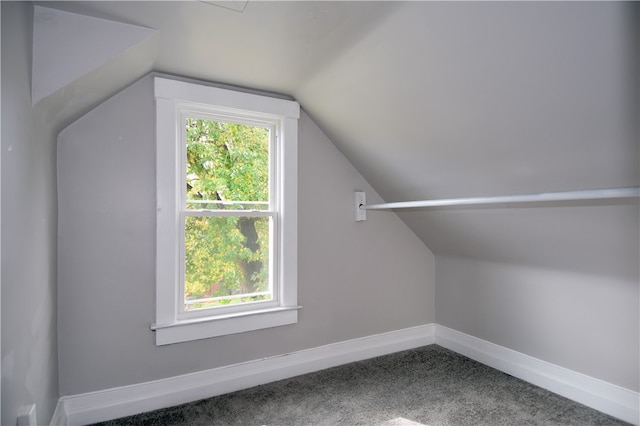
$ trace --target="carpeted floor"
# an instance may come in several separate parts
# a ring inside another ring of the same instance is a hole
[[[437,426],[442,425],[622,425],[626,423],[505,374],[436,345],[420,348],[342,366],[175,407],[103,423],[100,426],[144,426],[267,425],[271,426],[304,425]]]

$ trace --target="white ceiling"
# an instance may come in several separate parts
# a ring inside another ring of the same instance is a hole
[[[639,3],[605,2],[269,2],[262,1],[234,2],[227,8],[203,2],[86,2],[46,2],[41,5],[160,30],[159,40],[139,56],[152,58],[147,69],[290,95],[298,101],[386,201],[469,196],[502,195],[639,185]],[[400,215],[433,252],[636,278],[638,274],[638,202],[623,201],[501,208],[467,208],[404,212]]]

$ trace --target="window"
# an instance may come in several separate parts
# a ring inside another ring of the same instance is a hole
[[[300,107],[293,101],[163,78],[155,76],[156,120],[157,245],[156,266],[156,323],[151,327],[156,333],[156,345],[162,345],[297,323],[297,153],[297,121]]]

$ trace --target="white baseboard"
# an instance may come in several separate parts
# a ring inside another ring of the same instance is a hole
[[[60,398],[51,422],[52,426],[83,425],[118,418],[198,400],[336,366],[435,343],[441,346],[536,385],[610,415],[636,425],[640,425],[640,397],[638,393],[532,357],[458,331],[436,324],[429,324],[327,345],[282,355],[150,382]]]
[[[68,425],[68,422],[65,410],[64,402],[61,397],[57,404],[50,423],[51,426],[64,426]]]
[[[439,345],[511,375],[597,410],[635,425],[640,425],[640,394],[635,392],[589,376],[543,361],[498,345],[440,325],[435,325],[436,333],[435,342]]]
[[[77,395],[61,397],[51,424],[56,426],[81,425],[105,421],[198,400],[340,365],[427,345],[434,343],[435,329],[434,323],[327,345],[282,355],[150,382]]]

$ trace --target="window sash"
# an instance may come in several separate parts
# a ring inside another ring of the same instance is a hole
[[[179,275],[177,305],[177,319],[181,320],[221,315],[277,307],[281,305],[281,289],[279,284],[277,263],[279,259],[278,254],[278,213],[274,211],[229,211],[185,210],[180,213],[179,256]],[[271,218],[269,225],[269,252],[268,261],[269,285],[272,296],[271,300],[262,301],[244,302],[227,306],[220,306],[190,310],[185,310],[185,291],[186,255],[185,232],[185,221],[186,217],[267,217]]]
[[[224,204],[238,204],[247,203],[268,205],[268,210],[278,210],[280,198],[278,195],[279,169],[277,160],[279,156],[278,137],[280,130],[280,123],[278,119],[256,118],[249,117],[244,113],[234,113],[218,111],[219,108],[211,107],[207,108],[183,105],[178,105],[179,119],[181,124],[180,137],[180,162],[181,177],[183,182],[181,188],[181,205],[185,210],[188,204],[194,204],[200,200],[186,200],[186,169],[187,147],[187,136],[185,126],[187,119],[199,119],[257,127],[261,127],[269,129],[268,166],[269,181],[268,186],[268,200],[219,200]]]
[[[278,211],[279,207],[278,184],[280,180],[277,161],[279,124],[277,120],[263,119],[248,117],[244,114],[235,114],[227,112],[220,112],[215,108],[203,108],[186,105],[180,105],[178,109],[178,118],[180,125],[180,154],[178,159],[180,166],[180,204],[181,208],[179,214],[179,256],[178,295],[176,299],[177,319],[181,320],[214,316],[280,306],[280,293],[277,270],[279,259],[277,248],[278,244]],[[186,249],[185,244],[185,217],[270,217],[269,234],[269,259],[268,263],[269,285],[273,296],[271,300],[265,301],[244,302],[227,306],[218,306],[188,311],[185,308]],[[269,132],[268,161],[268,200],[248,201],[222,200],[222,203],[233,204],[267,203],[267,209],[261,210],[187,209],[188,204],[196,204],[198,200],[187,200],[186,187],[187,165],[187,138],[186,123],[188,119],[197,119],[267,128]]]

